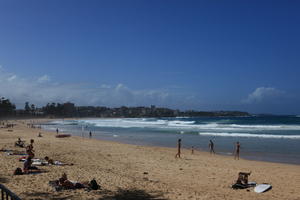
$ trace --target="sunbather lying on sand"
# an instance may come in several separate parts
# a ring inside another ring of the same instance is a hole
[[[32,166],[32,160],[30,156],[28,156],[28,157],[24,163],[23,168],[23,172],[21,168],[16,168],[15,172],[14,170],[14,175],[15,175],[32,174],[45,172],[47,171],[39,169],[35,166]]]
[[[50,181],[49,184],[54,187],[56,191],[59,191],[65,189],[77,189],[84,188],[96,190],[100,188],[100,187],[94,179],[90,182],[86,181],[87,182],[82,182],[82,183],[69,180],[68,179],[66,173],[63,173],[61,178],[58,178],[60,179],[54,181]]]
[[[55,161],[52,159],[51,159],[47,156],[44,158],[46,162],[50,165],[59,165],[60,166],[73,165],[73,163],[67,164],[69,163],[63,163],[59,161]]]
[[[0,151],[2,152],[6,152],[7,155],[26,155],[26,152],[22,151],[14,150],[5,149],[1,149]]]

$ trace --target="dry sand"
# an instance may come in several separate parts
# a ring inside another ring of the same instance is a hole
[[[223,199],[234,200],[249,199],[258,200],[263,199],[300,200],[300,166],[244,160],[235,160],[231,157],[218,155],[212,156],[205,152],[196,151],[192,156],[190,149],[183,149],[181,159],[175,159],[176,148],[170,148],[138,146],[78,137],[62,138],[55,138],[56,133],[26,127],[27,120],[11,121],[17,124],[10,133],[7,128],[0,128],[0,148],[23,150],[14,146],[14,142],[20,137],[28,142],[32,137],[35,141],[34,146],[37,158],[42,158],[46,155],[56,160],[75,164],[71,166],[43,166],[39,168],[49,171],[41,174],[12,176],[13,170],[18,167],[22,167],[22,163],[18,161],[19,156],[9,156],[0,151],[0,182],[23,199],[127,199],[197,199],[202,200]],[[57,192],[47,184],[51,180],[58,179],[63,172],[67,173],[70,180],[86,181],[95,178],[102,189],[97,191],[86,191],[82,189]],[[235,182],[239,171],[253,171],[248,180],[260,183],[272,183],[273,189],[265,193],[257,194],[252,190],[232,190],[231,185]],[[38,132],[42,132],[43,137],[37,138]]]

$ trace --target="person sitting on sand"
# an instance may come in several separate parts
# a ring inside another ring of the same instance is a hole
[[[248,185],[248,176],[252,175],[251,174],[251,172],[247,173],[248,172],[239,172],[238,178],[236,182],[236,183],[246,185]]]
[[[235,146],[235,148],[234,159],[238,159],[239,161],[240,148],[240,144],[238,141]]]
[[[210,154],[213,154],[211,153],[215,154],[214,148],[214,144],[211,139],[209,143]]]
[[[178,148],[177,155],[176,153],[175,158],[180,158],[181,154],[181,139],[178,139],[177,150]]]
[[[38,137],[42,137],[41,131],[40,133],[39,131]]]
[[[61,178],[59,178],[58,183],[58,185],[64,188],[65,189],[74,189],[85,188],[89,187],[89,182],[82,182],[84,183],[76,182],[68,180],[66,173],[63,173]]]
[[[24,141],[21,140],[21,138],[17,138],[19,139],[15,142],[15,146],[18,146],[23,148],[24,146]]]
[[[75,189],[75,184],[72,182],[68,180],[66,173],[63,173],[61,178],[59,178],[59,186],[61,186],[66,189]]]
[[[31,138],[30,143],[26,148],[26,152],[32,159],[34,157],[34,153],[33,146],[34,140],[32,139]]]
[[[238,176],[238,180],[237,178],[236,183],[232,185],[232,188],[235,189],[244,189],[252,186],[250,185],[248,185],[248,176],[250,176],[251,172],[247,173],[249,172],[239,172]]]
[[[25,173],[29,173],[29,171],[31,167],[32,161],[30,156],[28,156],[28,157],[25,161],[23,167],[24,174]]]
[[[23,168],[24,174],[35,173],[43,172],[43,171],[39,169],[35,166],[32,166],[33,160],[32,162],[32,157],[30,156],[28,156],[23,165]]]

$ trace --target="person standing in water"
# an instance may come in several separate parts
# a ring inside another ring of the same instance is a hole
[[[235,154],[234,159],[238,159],[239,161],[240,148],[240,144],[241,143],[237,142],[236,141],[235,150],[234,156]]]
[[[178,148],[177,155],[176,153],[175,158],[180,158],[181,152],[181,139],[178,139],[177,150]]]
[[[214,144],[211,139],[209,143],[210,154],[213,154],[211,153],[215,154],[214,148]]]

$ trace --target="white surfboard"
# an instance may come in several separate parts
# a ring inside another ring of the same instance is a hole
[[[273,187],[269,184],[258,184],[254,189],[255,192],[258,193],[262,193],[271,189]]]

